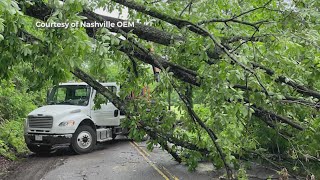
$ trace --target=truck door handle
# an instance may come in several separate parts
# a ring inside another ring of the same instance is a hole
[[[119,113],[119,110],[115,110],[114,113],[114,117],[117,117]]]

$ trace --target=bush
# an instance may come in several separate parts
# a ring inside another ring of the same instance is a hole
[[[29,93],[23,92],[25,90],[17,90],[15,86],[12,82],[5,81],[1,81],[0,84],[0,103],[1,101],[0,108],[0,122],[6,120],[15,120],[19,118],[24,118],[31,110],[35,108],[34,102],[35,96]]]
[[[26,153],[28,150],[25,144],[23,135],[24,125],[24,120],[29,112],[36,108],[36,104],[40,104],[42,99],[34,94],[41,94],[31,92],[27,93],[25,88],[20,84],[18,88],[12,81],[8,81],[2,80],[0,83],[0,145],[0,155],[13,160],[19,155]]]
[[[16,155],[20,155],[25,153],[29,151],[28,150],[25,144],[23,134],[24,119],[20,118],[19,120],[4,121],[0,126],[0,155],[1,155],[8,158],[13,160],[16,159]]]

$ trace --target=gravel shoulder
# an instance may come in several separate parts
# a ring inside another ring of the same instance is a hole
[[[15,162],[8,160],[5,158],[1,156],[0,157],[0,178],[6,174],[8,172],[9,168],[13,166]]]
[[[5,168],[7,169],[2,169],[2,176],[0,173],[0,180],[38,180],[42,178],[46,173],[59,166],[63,164],[64,160],[67,159],[71,152],[65,149],[63,149],[58,151],[51,154],[43,155],[41,156],[33,154],[27,155],[27,157],[20,160],[16,162],[9,162],[7,167]]]

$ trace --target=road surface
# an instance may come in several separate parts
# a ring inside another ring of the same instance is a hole
[[[156,146],[152,152],[147,151],[145,143],[138,143],[125,139],[116,139],[118,140],[97,145],[96,149],[92,153],[81,155],[75,155],[67,149],[63,149],[49,155],[41,156],[32,155],[23,162],[14,168],[12,168],[10,173],[1,179],[10,180],[95,180],[178,180],[185,180],[192,179],[200,180],[217,179],[223,175],[223,171],[213,171],[213,166],[209,163],[201,163],[195,172],[189,172],[187,167],[174,161],[169,154],[157,147]],[[263,170],[262,178],[266,178],[265,174],[268,170]],[[255,177],[258,177],[260,173],[256,173]]]

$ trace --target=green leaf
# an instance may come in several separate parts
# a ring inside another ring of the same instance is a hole
[[[6,21],[4,19],[0,18],[0,33],[4,31],[4,26],[3,22]]]

